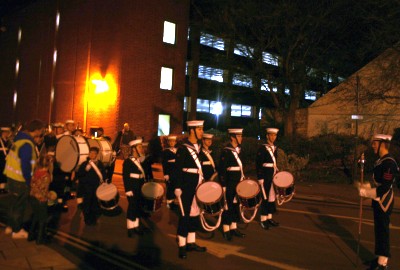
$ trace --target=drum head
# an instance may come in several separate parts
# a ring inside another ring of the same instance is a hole
[[[204,203],[211,203],[215,202],[219,200],[223,194],[223,190],[220,184],[216,182],[205,182],[198,187],[196,191],[196,196],[198,200]]]
[[[274,177],[273,181],[274,185],[278,186],[279,187],[288,187],[293,184],[294,180],[293,176],[291,173],[284,171],[280,171],[282,172],[278,172]]]
[[[238,183],[238,184],[236,187],[236,191],[239,196],[243,198],[252,198],[256,196],[260,192],[260,188],[258,182],[254,180],[246,179]]]
[[[141,191],[144,197],[148,199],[157,199],[163,196],[164,192],[164,189],[161,184],[153,182],[150,182],[146,183],[142,186]]]
[[[103,183],[97,188],[96,193],[97,198],[104,201],[109,201],[115,198],[118,192],[117,187],[113,184]]]
[[[110,163],[112,159],[112,148],[111,143],[107,140],[103,138],[96,138],[94,139],[88,139],[88,143],[90,147],[95,147],[99,148],[99,152],[98,159],[106,165]]]
[[[78,165],[84,161],[81,157],[82,154],[88,155],[89,151],[89,148],[86,141],[83,137],[78,137],[67,135],[60,137],[56,145],[55,156],[57,161],[60,165],[60,169],[65,172],[70,172],[74,170]],[[87,155],[83,158],[86,159]]]

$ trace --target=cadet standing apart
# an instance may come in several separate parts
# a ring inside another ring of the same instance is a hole
[[[167,205],[171,210],[174,206],[174,201],[175,197],[174,192],[176,179],[175,175],[176,169],[176,152],[177,154],[176,142],[177,136],[171,135],[167,137],[168,145],[169,147],[163,150],[162,155],[162,164],[164,176],[164,179],[166,183],[166,193]]]
[[[372,141],[372,146],[374,153],[378,155],[379,157],[374,166],[373,173],[373,187],[360,187],[359,193],[361,197],[371,198],[374,217],[375,249],[376,258],[371,263],[369,269],[378,270],[388,269],[388,260],[391,256],[390,251],[390,227],[390,216],[392,212],[394,204],[394,195],[393,186],[398,175],[399,169],[395,160],[389,153],[389,147],[392,136],[383,134],[378,134],[373,136]]]

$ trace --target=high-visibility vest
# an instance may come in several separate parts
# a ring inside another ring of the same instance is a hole
[[[31,167],[32,165],[31,176],[32,176],[36,160],[36,154],[35,147],[34,143],[30,140],[26,139],[22,139],[15,142],[12,147],[7,156],[6,161],[6,165],[4,171],[4,173],[7,177],[17,181],[24,182],[25,182],[25,179],[22,172],[21,162],[20,159],[18,155],[20,148],[27,143],[31,145],[32,150],[32,154]]]

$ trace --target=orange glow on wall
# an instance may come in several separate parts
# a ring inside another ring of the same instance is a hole
[[[90,110],[99,111],[108,110],[113,108],[116,102],[117,96],[117,86],[113,75],[107,74],[103,79],[100,73],[95,73],[90,79],[90,85],[87,99]]]

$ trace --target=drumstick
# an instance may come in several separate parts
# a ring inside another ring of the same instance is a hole
[[[184,211],[182,201],[180,196],[177,197],[180,208],[182,215],[182,216],[186,216],[184,214]]]
[[[264,199],[265,200],[267,200],[266,191],[265,193],[264,185],[262,184],[260,184]]]

